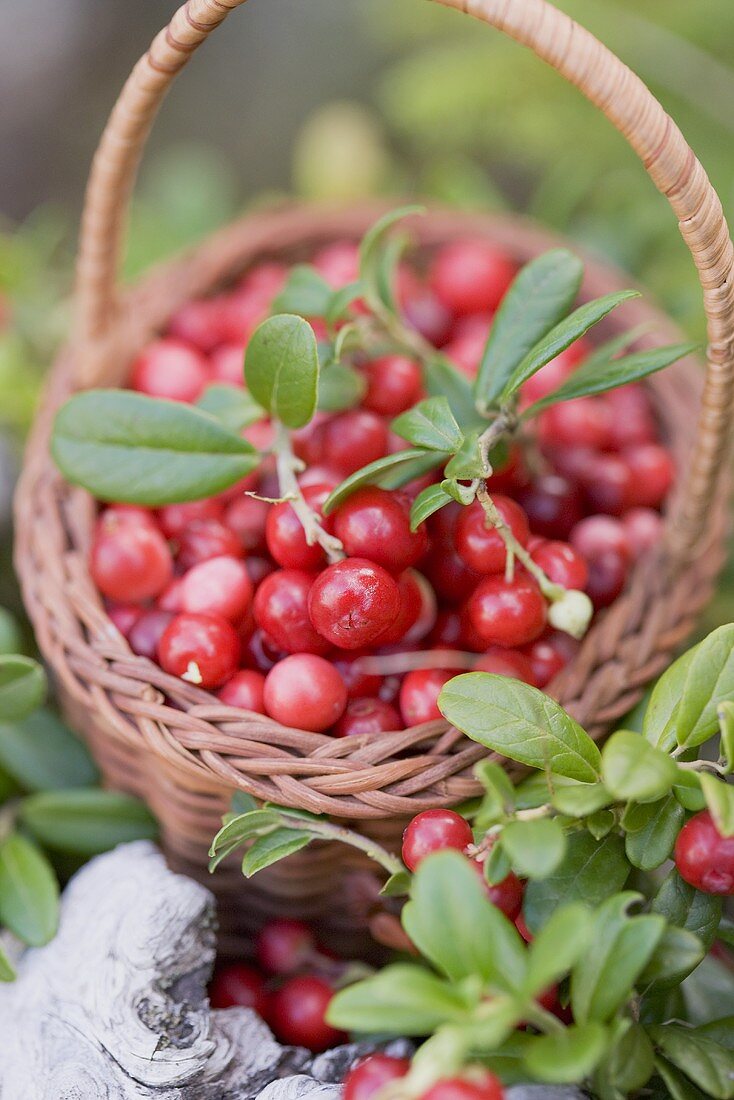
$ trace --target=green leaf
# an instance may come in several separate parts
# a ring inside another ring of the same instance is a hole
[[[654,1049],[642,1025],[623,1019],[618,1026],[618,1036],[599,1070],[599,1077],[609,1091],[608,1095],[625,1097],[646,1085],[654,1071]]]
[[[608,806],[614,799],[601,783],[586,783],[555,787],[551,795],[551,803],[556,810],[565,815],[576,818],[582,818]]]
[[[721,748],[721,754],[726,764],[727,773],[734,773],[734,702],[726,701],[720,704],[717,709],[720,730]]]
[[[674,867],[664,881],[652,901],[652,911],[665,917],[669,924],[684,928],[691,932],[701,940],[708,951],[715,939],[721,916],[723,904],[721,897],[700,892],[683,880]]]
[[[0,923],[4,925],[26,944],[36,947],[46,944],[55,934],[58,921],[58,885],[53,871],[47,859],[34,843],[17,833],[12,833],[0,846]]]
[[[629,866],[625,857],[623,840],[614,833],[597,842],[586,831],[569,834],[566,854],[560,867],[547,879],[530,881],[526,887],[523,911],[530,930],[536,933],[560,905],[573,901],[579,901],[591,907],[599,905],[623,887],[629,874]]]
[[[464,437],[445,396],[428,397],[392,421],[391,427],[393,431],[416,447],[454,453],[460,448]]]
[[[651,745],[640,734],[625,730],[619,730],[613,734],[604,747],[602,754],[602,780],[607,789],[618,801],[654,802],[669,793],[678,774],[678,766],[667,754]]]
[[[730,1051],[734,1051],[734,1016],[714,1021],[697,1029],[698,1034],[710,1039],[726,1049]]]
[[[338,362],[332,364],[326,369],[321,372],[318,393],[318,408],[323,411],[330,412],[340,412],[357,406],[366,392],[366,380],[363,374],[347,364]]]
[[[616,818],[614,813],[609,810],[600,810],[590,815],[586,820],[586,826],[593,837],[598,840],[608,835],[616,823]]]
[[[566,848],[566,839],[563,829],[557,820],[550,818],[514,821],[505,826],[502,832],[502,844],[511,861],[513,868],[518,875],[525,878],[538,879],[546,878],[555,871],[563,859]]]
[[[0,945],[0,982],[10,982],[15,980],[16,974],[15,970],[1,944]]]
[[[387,966],[372,977],[337,992],[328,1008],[327,1019],[335,1027],[365,1033],[390,1034],[419,1036],[432,1034],[434,1030],[449,1021],[459,1021],[466,1017],[468,1006],[456,989],[424,968],[414,964],[402,963]]]
[[[246,878],[250,878],[261,870],[305,848],[312,841],[313,836],[304,831],[285,828],[279,828],[255,840],[244,856],[242,864],[242,872]]]
[[[701,772],[699,776],[706,803],[719,833],[727,837],[734,836],[734,787],[705,772]]]
[[[445,358],[438,355],[434,358],[429,360],[423,364],[423,381],[429,396],[445,396],[457,421],[465,428],[479,422],[479,416],[475,405],[472,387],[466,376],[455,367]]]
[[[90,856],[109,850],[119,844],[141,839],[155,839],[158,832],[156,822],[144,804],[131,796],[114,791],[91,789],[66,790],[43,792],[28,797],[21,803],[19,812],[20,820],[39,842],[45,847],[64,852]]]
[[[266,320],[254,332],[247,346],[245,357],[245,379],[248,388],[256,400],[275,418],[291,429],[303,427],[311,420],[316,410],[320,371],[316,336],[310,324],[302,318],[292,314],[280,314]]]
[[[249,812],[258,808],[258,802],[253,796],[246,792],[241,790],[236,790],[232,796],[230,803],[231,812],[236,815],[240,815]]]
[[[367,232],[360,245],[360,276],[367,286],[368,291],[384,303],[383,288],[380,277],[382,270],[382,257],[388,236],[398,222],[412,216],[425,214],[425,207],[417,205],[407,205],[384,214]]]
[[[505,851],[500,838],[500,841],[493,845],[483,865],[483,871],[485,880],[491,885],[495,885],[501,882],[510,874],[512,867],[508,856]]]
[[[503,990],[517,989],[523,982],[526,964],[523,943],[514,926],[487,898],[479,878],[460,853],[446,850],[436,853],[423,860],[414,876],[411,898],[403,910],[402,921],[406,932],[418,949],[440,970],[455,982],[476,975]]]
[[[692,1083],[685,1075],[681,1073],[663,1058],[655,1058],[655,1068],[662,1078],[666,1091],[660,1095],[667,1100],[705,1100],[705,1094]]]
[[[558,324],[537,344],[526,355],[509,377],[499,396],[500,403],[504,403],[534,374],[572,344],[623,302],[641,296],[635,291],[623,291],[609,294],[581,306]]]
[[[702,961],[696,969],[685,979],[680,988],[684,998],[685,1016],[691,1023],[706,1024],[725,1015],[734,1015],[734,984],[732,980],[731,969],[709,953]],[[684,1013],[678,1012],[679,1018]]]
[[[638,978],[650,960],[665,931],[666,925],[665,919],[658,915],[629,916],[630,906],[642,900],[639,894],[624,892],[609,898],[600,908],[595,917],[589,948],[574,969],[571,981],[571,1002],[575,1020],[604,1022],[611,1019],[622,1005],[629,999]]]
[[[327,325],[332,326],[348,314],[349,308],[353,303],[364,297],[365,287],[363,283],[358,280],[340,288],[333,292],[327,308],[323,315]]]
[[[420,475],[416,470],[426,472],[433,467],[442,465],[446,456],[438,452],[422,449],[409,449],[385,456],[363,467],[348,477],[335,488],[324,503],[323,512],[328,515],[353,493],[366,485],[378,485],[385,488],[395,488]]]
[[[68,729],[53,711],[43,708],[19,723],[0,723],[0,764],[22,788],[29,791],[50,790],[89,786],[97,781],[98,772],[88,750]]]
[[[412,504],[410,514],[410,525],[413,532],[427,519],[436,512],[451,502],[453,498],[445,491],[441,485],[434,484],[428,486],[417,495]]]
[[[719,724],[718,707],[724,701],[734,701],[734,624],[727,624],[714,631],[695,648],[688,668],[680,704],[675,717],[675,733],[679,745],[688,748],[698,747],[717,733]]]
[[[266,412],[244,388],[227,384],[210,384],[197,403],[197,408],[216,418],[224,428],[233,433],[239,433],[246,427],[266,417]]]
[[[532,997],[546,990],[569,972],[585,952],[592,933],[592,917],[587,908],[579,903],[571,903],[556,910],[535,938],[529,949],[528,971],[523,991]]]
[[[248,811],[228,820],[214,837],[208,854],[213,857],[222,847],[235,843],[241,843],[272,831],[282,823],[278,812],[265,808]]]
[[[479,432],[475,431],[467,434],[458,450],[447,463],[444,471],[447,478],[465,480],[479,478],[484,475],[484,467],[482,455],[479,445]]]
[[[685,819],[685,812],[672,794],[659,802],[636,806],[633,818],[628,817],[624,823],[627,830],[625,841],[625,848],[627,856],[632,865],[642,870],[652,870],[661,865],[669,856]],[[634,824],[634,830],[629,829]]]
[[[0,607],[0,654],[4,655],[15,654],[22,652],[22,639],[20,630],[13,616],[5,609]]]
[[[520,763],[584,782],[598,781],[601,758],[598,748],[587,734],[560,706],[539,690],[503,676],[480,672],[455,676],[441,691],[438,702],[439,708],[446,719],[473,740]]]
[[[401,897],[409,894],[412,883],[412,877],[410,873],[406,871],[401,871],[391,875],[385,883],[380,892],[381,896],[392,897]]]
[[[528,1047],[525,1057],[525,1065],[535,1079],[549,1083],[567,1084],[581,1081],[593,1071],[606,1051],[608,1039],[607,1030],[599,1024],[589,1024],[566,1027],[560,1032],[537,1037]]]
[[[260,457],[251,445],[237,434],[225,430],[215,418],[191,406],[178,402],[155,399],[138,393],[112,390],[97,390],[75,395],[57,413],[52,440],[52,456],[68,481],[82,486],[101,500],[154,506],[203,498],[217,494],[243,478],[259,464]]]
[[[284,287],[274,300],[272,310],[276,314],[295,314],[305,318],[312,317],[324,317],[332,300],[334,292],[330,285],[313,266],[306,264],[293,266]]]
[[[568,250],[558,248],[542,254],[523,267],[506,293],[494,318],[476,378],[475,391],[479,400],[488,407],[493,404],[520,363],[533,348],[570,310],[578,294],[583,274],[583,263]]]
[[[668,924],[663,935],[641,977],[641,985],[653,982],[677,985],[698,966],[706,954],[706,950],[702,942],[693,932]]]
[[[593,358],[579,366],[570,378],[557,390],[539,400],[522,413],[522,420],[530,419],[551,405],[585,396],[603,393],[620,386],[639,381],[679,360],[695,350],[696,344],[681,344],[664,347],[648,349],[602,363]]]
[[[675,1024],[666,1024],[649,1028],[649,1034],[657,1049],[661,1051],[667,1060],[675,1066],[690,1079],[694,1081],[716,1100],[730,1100],[734,1095],[734,1052],[724,1049],[705,1034],[701,1034],[698,1030]]]
[[[0,721],[13,721],[25,718],[44,702],[47,690],[47,684],[45,672],[37,662],[27,657],[12,655],[0,655]]]
[[[653,689],[643,721],[643,734],[650,743],[666,751],[671,751],[676,745],[674,730],[676,716],[684,689],[689,668],[697,647],[687,651],[672,664],[660,678]]]
[[[474,818],[474,826],[482,835],[492,825],[499,821],[515,808],[515,788],[502,766],[492,760],[481,760],[474,768],[475,778],[483,785],[485,793]],[[501,845],[496,845],[491,850],[490,859],[495,850],[501,850]],[[507,873],[511,869],[508,864]]]
[[[706,801],[701,787],[700,776],[696,771],[679,768],[677,778],[673,788],[673,793],[683,808],[692,812],[698,812],[706,807]]]

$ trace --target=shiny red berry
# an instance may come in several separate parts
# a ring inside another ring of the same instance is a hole
[[[628,564],[621,554],[613,550],[609,550],[600,554],[589,561],[589,574],[586,587],[586,591],[596,608],[600,609],[611,605],[622,591],[626,582],[628,571]]]
[[[210,378],[213,383],[230,385],[242,388],[244,387],[244,358],[245,348],[243,344],[237,343],[227,343],[221,345],[211,353],[209,358]]]
[[[574,526],[581,520],[583,514],[581,495],[578,489],[568,478],[554,474],[540,475],[529,485],[518,492],[518,499],[526,514],[533,532],[545,538],[565,540]]]
[[[206,363],[202,356],[191,347],[175,339],[161,339],[150,344],[137,359],[132,369],[131,388],[149,396],[190,403],[197,401],[208,381],[208,373]]]
[[[388,450],[388,429],[384,419],[372,412],[362,409],[353,409],[335,416],[324,424],[322,438],[323,453],[327,460],[328,464],[345,477],[363,466],[384,456]]]
[[[246,554],[258,554],[266,550],[266,522],[272,507],[266,502],[244,494],[237,497],[227,505],[224,515],[224,524],[237,535]]]
[[[344,711],[347,700],[346,688],[337,671],[330,663],[319,656],[306,653],[299,653],[285,658],[273,667],[267,675],[264,690],[264,702],[267,713],[282,725],[317,732],[323,731],[334,725]]]
[[[531,659],[519,651],[493,647],[478,659],[472,671],[480,671],[514,678],[533,686],[537,685]]]
[[[312,623],[318,632],[333,644],[344,649],[357,649],[376,641],[398,615],[400,610],[400,593],[396,581],[384,568],[365,559],[353,558],[333,563],[316,578],[309,595],[309,611]]]
[[[142,608],[138,605],[134,604],[116,603],[109,603],[106,608],[108,616],[117,629],[124,637],[128,637],[130,631],[140,617],[143,612]]]
[[[160,641],[164,633],[174,616],[172,612],[160,609],[154,608],[144,612],[139,617],[128,634],[128,640],[131,648],[137,655],[146,657],[152,660],[157,660]]]
[[[244,562],[233,557],[215,557],[193,566],[182,579],[180,592],[181,606],[185,612],[202,613],[220,616],[236,624],[242,621],[251,605],[253,596],[253,586]]]
[[[397,578],[400,595],[400,610],[398,616],[380,637],[379,642],[380,647],[390,646],[402,641],[409,645],[425,636],[431,629],[435,620],[436,610],[435,595],[428,581],[414,570],[408,569]]]
[[[302,969],[314,958],[316,951],[316,943],[312,932],[308,925],[299,920],[284,918],[271,920],[261,928],[256,937],[255,950],[258,963],[268,974],[284,976],[293,974]]]
[[[354,736],[374,736],[384,732],[402,729],[400,716],[395,708],[389,703],[376,697],[372,698],[365,697],[350,700],[343,714],[334,727],[334,734],[339,737]]]
[[[400,690],[399,701],[403,721],[406,727],[417,725],[442,718],[437,701],[442,688],[456,673],[439,669],[421,669],[409,672],[405,677]]]
[[[222,968],[216,972],[210,987],[209,996],[211,1007],[215,1009],[224,1009],[234,1007],[252,1008],[262,1019],[268,1016],[269,999],[263,976],[252,967],[244,964],[232,964]]]
[[[271,573],[259,584],[254,601],[254,615],[256,623],[274,642],[279,649],[287,653],[314,653],[323,655],[329,651],[329,642],[314,628],[309,615],[309,597],[314,581],[313,575],[300,570],[286,569]]]
[[[637,560],[649,551],[659,545],[662,537],[663,521],[659,513],[651,508],[639,507],[630,510],[621,518],[633,559]]]
[[[588,564],[609,551],[614,552],[626,562],[631,557],[629,537],[623,523],[617,519],[609,516],[595,515],[581,520],[573,529],[570,536],[570,543]]]
[[[326,981],[315,975],[302,975],[290,979],[273,994],[270,1013],[270,1021],[276,1036],[281,1043],[304,1047],[314,1052],[321,1052],[344,1041],[345,1035],[326,1022],[326,1014],[333,996],[333,989]]]
[[[243,710],[264,714],[264,690],[265,678],[263,674],[254,670],[241,669],[232,676],[216,694],[223,704]]]
[[[370,1055],[356,1064],[348,1073],[344,1080],[343,1089],[344,1100],[369,1100],[372,1096],[386,1085],[405,1076],[410,1068],[410,1061],[380,1053]]]
[[[384,490],[377,487],[368,487],[353,494],[338,510],[335,517],[335,531],[347,554],[353,557],[367,558],[393,573],[400,573],[416,562],[427,551],[428,539],[423,525],[415,532],[410,531],[410,500],[403,494]]]
[[[633,475],[630,465],[623,457],[613,454],[601,454],[594,456],[584,471],[582,482],[585,497],[590,507],[596,511],[616,516],[620,515],[634,503],[641,503],[633,498]]]
[[[612,415],[604,397],[580,397],[554,406],[540,415],[539,426],[541,442],[554,448],[563,447],[588,447],[594,450],[604,450],[610,445],[612,434]]]
[[[550,540],[543,542],[532,551],[532,558],[551,581],[568,589],[584,589],[588,579],[588,568],[586,563],[579,553],[567,543],[559,541]]]
[[[490,574],[503,572],[506,564],[506,545],[498,529],[491,524],[481,503],[476,501],[459,514],[455,529],[456,548],[460,556],[469,568],[479,573]],[[497,494],[493,499],[501,518],[520,544],[526,546],[530,532],[527,517],[521,507],[513,499]]]
[[[419,1100],[503,1100],[505,1094],[499,1079],[489,1071],[477,1066],[464,1076],[460,1076],[440,1080],[420,1096]]]
[[[222,302],[220,298],[191,300],[180,307],[170,320],[168,327],[168,334],[178,340],[194,347],[201,352],[207,354],[213,350],[222,341]]]
[[[403,861],[410,871],[415,871],[422,860],[434,852],[445,849],[453,849],[462,851],[473,842],[472,829],[464,817],[449,809],[432,809],[420,813],[411,820],[403,833],[402,852]]]
[[[367,389],[362,404],[366,409],[387,417],[395,417],[415,404],[421,397],[423,386],[421,368],[417,362],[406,357],[394,355],[371,361],[364,367]]]
[[[173,573],[173,561],[167,543],[159,531],[150,525],[124,521],[111,527],[104,524],[98,525],[90,556],[90,570],[93,581],[102,594],[115,601],[136,603],[154,598],[161,593],[171,580]]]
[[[363,659],[370,654],[366,651],[345,652],[336,652],[332,659],[333,665],[339,672],[347,688],[349,698],[354,699],[377,696],[383,681],[382,676],[365,673],[361,666]]]
[[[485,880],[485,889],[489,900],[507,916],[509,920],[515,921],[520,914],[522,906],[524,890],[523,882],[511,871],[503,880],[495,884],[490,884]]]
[[[158,513],[158,518],[161,529],[168,539],[178,539],[191,524],[199,520],[221,520],[223,511],[223,503],[217,498],[208,498],[204,500],[187,502],[164,506]]]
[[[483,241],[465,240],[443,246],[434,258],[429,275],[430,285],[439,300],[452,312],[461,316],[469,314],[495,310],[514,277],[515,265],[493,245]]]
[[[214,519],[201,519],[192,521],[181,533],[179,539],[178,565],[185,571],[199,563],[217,557],[225,557],[242,558],[243,548],[236,534],[222,523]]]
[[[696,889],[708,894],[734,896],[734,837],[725,837],[718,830],[709,811],[703,811],[693,816],[683,827],[678,836],[675,847],[674,858],[679,873],[684,880]]]
[[[270,508],[266,524],[266,539],[269,552],[278,564],[289,569],[316,570],[325,563],[325,553],[317,542],[309,546],[303,526],[289,502],[282,502]],[[303,489],[303,496],[309,506],[322,520],[322,524],[328,532],[334,528],[332,519],[323,520],[321,509],[331,490],[331,486],[317,485],[309,485]]]
[[[526,647],[523,652],[529,659],[533,673],[535,686],[543,688],[566,666],[579,649],[579,642],[572,638],[567,634],[559,632],[551,632],[544,635]]]
[[[219,687],[234,674],[238,667],[240,654],[240,639],[232,625],[223,619],[203,614],[184,614],[176,615],[162,635],[159,645],[159,658],[161,666],[165,671],[205,690]]]
[[[634,506],[657,507],[663,503],[673,483],[675,475],[675,467],[672,457],[665,447],[655,443],[648,443],[624,449],[623,457],[631,472],[631,484],[628,496],[629,502]]]
[[[521,646],[534,640],[544,631],[547,615],[547,604],[535,579],[516,568],[513,580],[508,581],[501,575],[488,576],[481,581],[470,598],[467,605],[469,620],[473,628],[486,645],[498,645],[508,647]]]

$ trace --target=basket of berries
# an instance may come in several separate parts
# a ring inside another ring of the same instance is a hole
[[[457,675],[479,670],[546,690],[596,739],[632,707],[683,640],[710,594],[721,558],[726,491],[719,476],[729,439],[734,321],[731,244],[716,195],[679,131],[640,82],[600,44],[543,1],[476,4],[474,13],[530,46],[584,92],[630,140],[673,207],[701,277],[710,336],[707,372],[674,325],[607,265],[585,260],[532,224],[445,211],[285,208],[252,214],[121,293],[114,288],[125,207],[142,147],[164,92],[192,52],[240,1],[189,0],[139,63],[116,105],[93,165],[82,228],[76,333],[55,364],[31,441],[17,500],[17,565],[30,615],[70,716],[85,733],[110,785],[143,796],[161,821],[164,845],[176,865],[204,874],[209,844],[234,793],[360,827],[388,850],[397,846],[406,821],[422,810],[458,804],[482,789],[472,769],[488,753],[510,745],[514,727],[467,741],[458,718],[446,719],[441,689]],[[239,930],[285,910],[355,928],[354,905],[369,906],[369,887],[345,888],[345,872],[360,868],[364,853],[333,844],[331,834],[242,888],[234,835],[216,874],[224,923]],[[295,853],[304,845],[287,835],[273,839]]]

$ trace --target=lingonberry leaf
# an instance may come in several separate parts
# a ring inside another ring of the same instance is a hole
[[[697,345],[689,343],[649,349],[616,359],[601,363],[592,358],[582,364],[561,387],[528,407],[522,414],[523,421],[529,419],[550,406],[584,396],[600,394],[620,386],[639,381],[665,368],[694,351]]]
[[[624,854],[624,841],[614,832],[597,842],[586,830],[569,834],[566,853],[561,864],[554,873],[546,879],[529,881],[526,889],[523,910],[527,924],[532,932],[537,932],[560,905],[573,901],[580,901],[589,906],[597,906],[623,888],[631,870]]]
[[[484,760],[475,765],[474,772],[475,777],[482,785],[485,792],[473,821],[474,827],[482,833],[494,824],[501,820],[515,808],[515,789],[505,770],[496,761]]]
[[[593,1021],[603,1023],[609,1021],[628,999],[638,978],[649,962],[665,931],[666,923],[665,918],[657,914],[630,916],[629,909],[642,900],[642,895],[630,892],[624,892],[613,896],[603,903],[595,915],[588,948],[574,967],[571,979],[571,1003],[575,1020],[582,1023]]]
[[[734,1051],[734,1017],[730,1017],[717,1020],[702,1026],[697,1029],[698,1034],[711,1039],[716,1042],[729,1051]]]
[[[532,998],[546,991],[568,973],[585,953],[592,935],[593,919],[588,909],[581,903],[571,903],[556,910],[535,938],[529,949],[528,969],[522,992]]]
[[[392,421],[391,427],[393,431],[416,447],[425,448],[453,454],[461,447],[464,437],[445,396],[428,397]]]
[[[305,848],[313,839],[311,835],[302,831],[280,827],[256,839],[245,853],[242,863],[242,872],[245,877],[249,878],[265,868]]]
[[[97,769],[87,749],[52,710],[42,708],[18,723],[0,723],[0,765],[25,791],[39,791],[90,786],[98,780]]]
[[[454,478],[445,478],[440,484],[441,489],[452,499],[463,506],[467,506],[472,503],[476,496],[476,486],[464,484]]]
[[[595,839],[599,840],[608,835],[616,823],[616,818],[614,813],[610,810],[599,810],[587,817],[585,823],[588,830]]]
[[[718,707],[723,702],[734,702],[734,624],[727,624],[713,631],[693,650],[693,655],[688,665],[680,703],[673,720],[678,744],[685,748],[693,748],[702,744],[718,732]]]
[[[410,899],[403,910],[402,921],[406,932],[419,951],[439,970],[455,982],[476,975],[506,991],[518,990],[525,978],[526,960],[522,941],[514,926],[486,897],[479,877],[461,854],[446,849],[423,859],[414,876]]]
[[[288,428],[295,429],[305,426],[312,418],[316,409],[320,370],[316,336],[310,324],[302,318],[292,314],[279,314],[264,321],[255,331],[249,341],[245,356],[245,378],[247,386],[255,399],[276,419]]]
[[[20,630],[16,621],[12,615],[5,609],[0,607],[0,654],[7,655],[18,653],[22,651],[22,640]]]
[[[712,775],[702,772],[700,776],[701,787],[709,810],[719,833],[727,837],[734,836],[734,787]]]
[[[226,848],[236,847],[244,842],[272,831],[280,825],[280,817],[276,811],[263,808],[248,811],[229,820],[217,833],[212,842],[209,853],[212,860],[218,862],[217,856],[221,858],[221,852]]]
[[[654,982],[660,987],[667,985],[676,985],[686,978],[699,965],[706,953],[706,949],[700,939],[691,931],[671,925],[668,925],[640,979],[640,985],[647,986]]]
[[[409,872],[397,872],[389,877],[380,891],[381,896],[392,897],[399,897],[407,895],[411,888],[412,878]]]
[[[332,326],[344,317],[349,311],[350,306],[364,296],[365,290],[364,284],[359,281],[355,281],[333,292],[324,312],[323,316],[327,325]]]
[[[537,1037],[528,1047],[523,1061],[534,1078],[549,1083],[567,1084],[581,1081],[591,1073],[604,1055],[608,1042],[607,1030],[598,1023],[568,1026],[560,1031]]]
[[[223,383],[209,385],[197,403],[197,408],[213,416],[230,432],[239,433],[246,427],[266,417],[265,411],[244,388]]]
[[[589,783],[555,786],[551,790],[551,803],[557,811],[565,815],[576,818],[582,818],[606,807],[613,801],[613,797],[602,783],[589,784]]]
[[[485,472],[482,455],[479,445],[479,432],[470,432],[465,437],[459,448],[445,465],[445,472],[447,479],[457,480],[469,480],[483,477]]]
[[[600,1097],[614,1098],[618,1100],[643,1088],[648,1082],[654,1071],[654,1050],[651,1042],[642,1026],[628,1019],[620,1019],[614,1023],[614,1038],[609,1051],[595,1075],[595,1085]]]
[[[416,531],[419,526],[432,515],[451,502],[453,498],[439,483],[428,486],[418,494],[411,505],[410,518],[411,531]]]
[[[330,365],[320,373],[317,408],[326,412],[338,412],[352,408],[359,404],[366,390],[366,381],[363,375],[348,364],[336,362]]]
[[[687,929],[699,938],[708,951],[716,937],[720,922],[723,905],[722,898],[715,895],[701,893],[683,880],[674,867],[661,885],[651,904],[652,911],[661,914],[672,925]]]
[[[371,226],[364,236],[360,246],[359,256],[360,260],[360,277],[366,287],[367,294],[391,309],[391,302],[384,297],[384,252],[389,235],[397,223],[411,216],[425,214],[425,207],[418,205],[407,205],[387,213]]]
[[[607,741],[602,752],[602,777],[604,785],[614,798],[621,801],[654,802],[669,793],[678,775],[678,766],[670,756],[651,745],[639,734],[626,730],[619,730]]]
[[[58,921],[59,890],[55,875],[46,857],[32,841],[18,833],[11,833],[0,845],[0,923],[4,925],[27,945],[35,947],[43,946],[55,935]]]
[[[398,963],[385,967],[372,977],[337,992],[329,1005],[327,1019],[332,1025],[342,1029],[368,1033],[423,1036],[429,1035],[444,1023],[464,1020],[470,1006],[455,987],[419,965],[407,963]]]
[[[645,871],[650,871],[660,866],[669,856],[673,849],[678,834],[685,820],[684,810],[672,794],[657,802],[631,806],[626,814],[623,823],[626,830],[625,847],[627,857],[633,866]]]
[[[635,291],[622,291],[609,294],[585,304],[580,307],[554,327],[543,339],[530,350],[514,370],[506,382],[498,398],[500,403],[506,403],[528,379],[583,335],[623,302],[641,296]]]
[[[236,790],[232,796],[230,803],[231,812],[236,815],[246,813],[258,808],[258,804],[255,798],[247,792],[240,790]]]
[[[44,700],[47,689],[47,682],[44,670],[37,662],[27,657],[15,655],[0,655],[0,722],[21,720],[32,713]]]
[[[659,679],[653,688],[643,720],[643,734],[650,743],[668,752],[676,747],[675,722],[689,669],[697,647],[693,647],[680,656],[665,672]]]
[[[66,853],[90,856],[109,850],[119,844],[141,839],[155,839],[158,832],[156,822],[145,805],[137,799],[116,791],[83,788],[41,792],[23,799],[19,809],[19,819],[30,833],[46,848]]]
[[[683,808],[693,812],[697,812],[705,808],[706,802],[701,786],[700,775],[694,771],[679,768],[677,777],[672,789],[674,795]]]
[[[324,515],[329,515],[355,491],[367,485],[376,485],[386,488],[397,488],[433,468],[441,465],[448,456],[441,452],[424,449],[412,448],[385,456],[365,466],[350,475],[335,488],[324,503],[323,509]]]
[[[316,317],[323,317],[329,308],[335,291],[313,266],[306,264],[301,264],[293,267],[289,274],[286,284],[273,302],[273,312],[277,314],[295,314],[305,318]]]
[[[481,423],[479,415],[475,406],[473,391],[469,380],[444,357],[438,355],[424,362],[423,369],[424,385],[429,396],[445,396],[458,422],[465,430]]]
[[[99,499],[155,506],[203,498],[219,493],[244,477],[258,465],[260,457],[251,445],[237,434],[227,431],[215,418],[200,410],[182,403],[156,399],[131,391],[97,390],[75,395],[62,407],[56,418],[52,440],[52,453],[57,465],[68,480],[82,486]]]
[[[7,954],[3,948],[2,944],[0,944],[0,982],[10,982],[15,980],[16,974],[15,970]]]
[[[583,272],[583,263],[567,249],[558,248],[540,255],[522,268],[506,293],[493,319],[487,343],[479,367],[474,388],[477,399],[483,407],[491,407],[522,360],[571,309],[580,289]]]
[[[483,864],[483,871],[485,880],[491,885],[495,885],[501,882],[510,874],[512,867],[510,860],[503,846],[501,836],[492,846],[491,850],[488,855]]]
[[[719,723],[721,754],[728,774],[734,772],[734,702],[724,701],[717,707],[717,714]]]
[[[655,1045],[663,1054],[665,1058],[716,1100],[730,1100],[734,1095],[734,1052],[721,1047],[704,1032],[683,1025],[669,1023],[663,1026],[654,1026],[649,1029],[649,1034]]]
[[[517,820],[509,823],[502,831],[502,841],[504,849],[510,859],[513,869],[521,878],[538,879],[547,877],[554,872],[561,862],[565,853],[566,845],[566,837],[563,828],[557,820],[552,818],[542,818],[533,820]]]
[[[528,766],[549,771],[584,782],[595,782],[599,777],[601,758],[598,748],[589,736],[560,706],[539,690],[506,677],[475,671],[455,677],[442,689],[438,702],[439,708],[446,719],[472,739],[501,754]]]
[[[664,1058],[655,1056],[655,1068],[662,1079],[663,1089],[654,1095],[654,1100],[706,1100],[707,1094],[703,1093],[693,1082]]]

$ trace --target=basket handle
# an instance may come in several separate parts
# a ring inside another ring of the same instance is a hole
[[[669,201],[697,269],[703,293],[708,332],[707,371],[700,413],[696,449],[672,508],[667,529],[668,550],[674,562],[683,562],[694,553],[706,523],[728,452],[734,383],[734,251],[720,201],[704,170],[677,127],[642,81],[595,37],[545,0],[436,0],[444,6],[458,10],[490,24],[529,48],[563,75],[606,115],[636,152],[657,188]],[[83,211],[77,269],[77,322],[81,348],[80,383],[94,385],[104,354],[105,337],[112,333],[117,312],[116,282],[127,208],[140,158],[157,111],[172,81],[198,46],[243,0],[187,0],[132,71],[113,110],[94,158]]]

